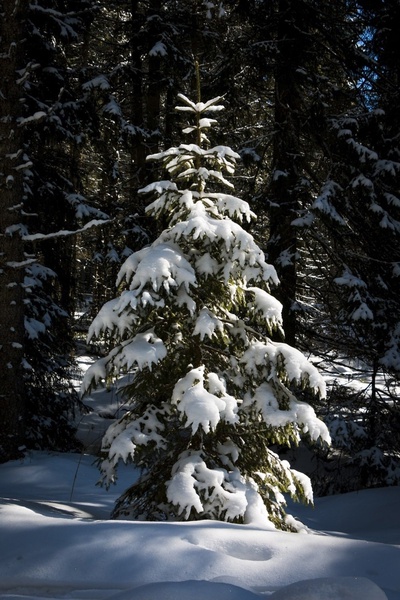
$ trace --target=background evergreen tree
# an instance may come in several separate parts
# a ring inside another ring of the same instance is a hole
[[[359,15],[365,33],[360,36],[359,84],[353,101],[343,112],[330,114],[330,125],[325,134],[325,144],[329,149],[328,172],[325,182],[312,207],[311,225],[305,237],[319,261],[313,260],[314,291],[312,307],[308,314],[308,337],[316,354],[352,365],[363,373],[364,386],[333,388],[329,404],[334,445],[338,444],[343,452],[342,461],[349,468],[346,481],[330,483],[343,489],[392,484],[399,482],[398,437],[399,406],[392,388],[399,374],[398,276],[399,250],[399,153],[397,135],[393,129],[398,92],[392,84],[396,79],[396,61],[393,53],[386,54],[385,46],[392,47],[394,32],[388,24],[386,7],[375,5],[374,19],[368,13],[373,3],[366,3]],[[393,79],[386,76],[393,70]],[[386,388],[381,383],[386,378]],[[394,11],[392,23],[396,22]]]
[[[79,45],[84,30],[91,18],[93,7],[92,2],[44,2],[21,3],[16,12],[11,4],[7,8],[4,40],[17,50],[11,62],[6,59],[8,50],[4,49],[2,67],[7,87],[9,118],[4,118],[4,127],[9,129],[7,143],[4,130],[2,137],[6,150],[2,172],[6,202],[1,208],[4,265],[3,273],[9,278],[5,288],[14,287],[15,298],[5,298],[1,318],[1,331],[13,331],[13,342],[4,341],[4,365],[9,364],[11,381],[4,388],[13,405],[14,425],[8,421],[5,427],[5,439],[13,439],[15,432],[19,431],[19,446],[62,448],[75,447],[70,423],[72,411],[79,401],[70,384],[73,341],[68,319],[74,309],[75,291],[73,282],[74,266],[74,242],[69,234],[105,215],[92,207],[82,193],[76,159],[76,149],[82,142],[85,135],[84,116],[89,114],[79,89],[76,56],[71,49]]]
[[[78,408],[78,398],[72,387],[74,342],[71,324],[76,305],[75,270],[76,239],[73,232],[103,220],[106,215],[94,205],[86,192],[80,170],[79,155],[93,123],[93,113],[80,87],[80,74],[82,67],[79,57],[86,31],[93,17],[95,6],[92,0],[77,3],[72,0],[67,3],[54,0],[31,2],[26,15],[26,31],[25,52],[30,61],[21,75],[21,91],[24,115],[19,124],[23,134],[25,152],[30,162],[30,168],[25,173],[23,205],[20,214],[25,252],[32,261],[25,274],[24,291],[26,337],[24,341],[25,359],[25,386],[27,401],[27,419],[26,442],[27,447],[62,449],[75,448],[72,424],[74,410]]]
[[[296,444],[303,434],[314,440],[330,440],[326,429],[309,404],[296,400],[292,388],[306,386],[316,393],[324,394],[323,379],[302,354],[286,344],[273,342],[268,337],[281,323],[281,305],[270,293],[270,286],[277,283],[275,269],[265,262],[263,254],[252,237],[240,224],[254,217],[247,203],[232,195],[232,185],[225,177],[233,174],[238,155],[226,146],[210,146],[206,131],[217,122],[208,115],[221,111],[220,99],[194,103],[181,94],[178,111],[189,114],[195,121],[183,130],[195,142],[174,147],[148,157],[162,163],[171,178],[147,185],[141,192],[155,194],[156,198],[147,208],[148,213],[163,221],[165,228],[154,242],[128,258],[119,273],[119,285],[129,285],[122,295],[104,306],[91,325],[88,339],[105,333],[114,339],[115,347],[87,371],[83,387],[84,391],[103,378],[134,372],[132,382],[124,387],[127,413],[109,428],[104,438],[101,468],[106,485],[114,480],[119,460],[132,461],[142,469],[142,476],[119,499],[114,515],[156,519],[173,518],[187,520],[209,518],[245,522],[260,516],[285,529],[296,528],[285,516],[283,492],[290,493],[294,498],[313,501],[308,478],[292,470],[271,448],[274,444]]]

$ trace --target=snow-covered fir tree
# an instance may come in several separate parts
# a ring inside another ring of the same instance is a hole
[[[233,175],[238,154],[226,146],[211,146],[206,133],[217,121],[209,117],[223,109],[219,98],[196,103],[179,94],[181,103],[177,110],[193,118],[193,124],[182,130],[195,141],[149,156],[149,160],[161,162],[170,178],[150,184],[139,191],[153,197],[146,211],[166,227],[155,241],[129,257],[120,269],[117,285],[124,288],[120,296],[104,305],[90,327],[88,339],[104,336],[113,341],[114,348],[87,371],[83,384],[84,393],[104,379],[133,372],[132,381],[123,388],[127,410],[107,431],[103,440],[101,470],[106,486],[114,482],[119,461],[131,461],[141,469],[141,476],[119,499],[113,516],[155,520],[170,519],[183,520],[216,519],[247,523],[259,519],[284,529],[296,529],[296,523],[285,514],[285,494],[312,503],[312,489],[308,478],[290,467],[276,452],[279,446],[297,444],[303,434],[315,441],[329,442],[328,430],[309,404],[296,400],[295,390],[306,387],[316,394],[325,395],[324,383],[316,368],[298,351],[289,345],[272,341],[269,336],[281,326],[281,304],[270,294],[270,287],[278,282],[274,267],[268,264],[253,237],[240,223],[248,224],[255,216],[246,202],[234,196],[232,183],[226,178]]]

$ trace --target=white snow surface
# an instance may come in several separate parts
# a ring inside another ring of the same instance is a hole
[[[94,455],[29,452],[24,459],[0,464],[0,600],[205,600],[258,600],[267,598],[284,600],[400,600],[400,487],[377,489],[315,499],[315,509],[288,501],[288,512],[303,523],[302,533],[278,532],[267,519],[253,518],[246,526],[209,520],[183,523],[109,520],[115,499],[135,480],[136,472],[132,464],[120,465],[118,482],[107,491],[96,485],[100,478]],[[79,427],[80,439],[95,448],[94,440],[99,440],[110,418],[101,418],[102,414],[118,413],[120,399],[115,391],[95,390],[86,401],[94,412],[84,417]],[[212,393],[223,388],[223,381],[211,380],[208,384]],[[92,363],[91,356],[80,357],[82,371]],[[255,506],[256,517],[260,517],[261,510]]]
[[[48,599],[107,600],[254,600],[266,597],[278,600],[400,600],[400,488],[378,489],[317,499],[315,509],[290,505],[290,513],[299,515],[303,523],[309,527],[308,533],[288,533],[272,530],[270,525],[238,525],[213,521],[174,523],[111,521],[108,517],[114,500],[132,480],[132,466],[121,466],[119,482],[108,492],[94,485],[99,477],[91,455],[86,455],[31,452],[24,460],[0,464],[0,600]]]

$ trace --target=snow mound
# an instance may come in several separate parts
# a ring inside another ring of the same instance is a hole
[[[260,596],[242,588],[231,584],[203,581],[205,580],[190,580],[181,582],[160,582],[152,583],[121,592],[111,596],[108,600],[195,600],[203,600],[206,598],[218,598],[218,600],[251,600],[260,599]]]
[[[0,510],[0,600],[160,600],[195,600],[200,597],[206,600],[295,600],[400,600],[399,544],[400,536],[400,519],[399,515],[400,487],[372,490],[317,499],[315,509],[298,506],[293,514],[310,527],[309,534],[294,534],[256,525],[239,525],[214,521],[201,521],[188,523],[113,521],[107,519],[115,500],[132,479],[131,464],[122,466],[117,484],[108,491],[95,485],[99,475],[92,456],[86,455],[31,452],[25,458],[0,465]]]
[[[386,594],[374,583],[366,578],[360,577],[336,577],[334,578],[323,578],[300,581],[283,588],[271,595],[272,600],[360,600],[387,600]]]

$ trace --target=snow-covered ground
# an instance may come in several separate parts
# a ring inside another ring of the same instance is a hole
[[[276,600],[363,600],[400,599],[400,488],[388,488],[319,499],[314,509],[289,506],[310,529],[308,533],[298,534],[279,532],[252,525],[237,525],[207,521],[191,523],[165,523],[110,521],[108,517],[115,498],[132,480],[131,466],[123,468],[117,485],[108,492],[96,486],[98,474],[91,455],[34,453],[21,460],[0,465],[0,595],[1,600],[34,598],[88,600],[204,600],[246,600],[270,597]]]
[[[63,600],[251,600],[266,598],[282,600],[400,600],[400,487],[380,489],[317,499],[314,509],[291,504],[288,510],[305,525],[304,533],[284,533],[256,524],[243,526],[211,521],[184,523],[168,523],[112,521],[108,518],[115,500],[136,476],[131,465],[120,468],[118,484],[108,491],[95,485],[99,477],[93,455],[32,452],[23,460],[0,465],[0,600],[54,599]],[[94,453],[99,446],[102,433],[116,413],[124,410],[114,387],[111,391],[96,391],[84,400],[94,412],[83,417],[79,427],[81,440]],[[91,357],[80,357],[82,371],[92,362]]]

